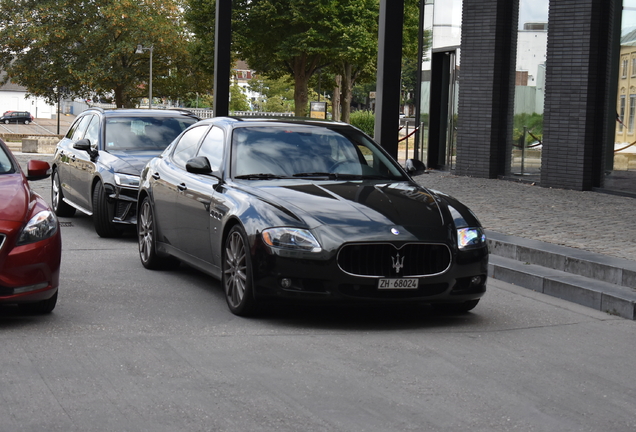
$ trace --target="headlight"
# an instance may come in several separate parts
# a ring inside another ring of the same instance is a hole
[[[484,246],[486,243],[486,237],[481,228],[462,228],[457,230],[458,247],[461,250],[475,249]]]
[[[140,177],[138,176],[120,173],[115,173],[114,177],[115,183],[119,186],[125,187],[138,188],[140,183]]]
[[[58,226],[57,219],[54,213],[48,210],[37,213],[30,221],[29,221],[23,229],[17,241],[17,245],[23,245],[47,239],[52,236],[57,232]]]
[[[263,230],[262,235],[264,242],[268,245],[272,247],[304,251],[313,252],[319,252],[322,250],[320,245],[313,235],[308,230],[293,228],[286,228],[272,228]]]

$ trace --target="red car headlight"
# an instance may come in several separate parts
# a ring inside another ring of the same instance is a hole
[[[57,218],[53,212],[49,210],[45,210],[38,213],[33,217],[30,220],[25,226],[20,234],[16,245],[24,245],[44,240],[53,236],[58,231],[58,222]]]

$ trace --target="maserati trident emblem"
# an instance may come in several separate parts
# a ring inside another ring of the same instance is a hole
[[[392,266],[398,275],[399,274],[401,269],[404,267],[404,256],[400,257],[399,251],[395,257],[391,257],[392,259]]]
[[[395,228],[391,228],[391,230],[390,230],[392,234],[397,235],[401,234],[400,233],[399,230]]]

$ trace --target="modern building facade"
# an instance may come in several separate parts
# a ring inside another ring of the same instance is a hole
[[[459,175],[534,181],[542,186],[582,190],[619,190],[636,195],[636,166],[620,163],[622,148],[636,141],[634,134],[636,111],[636,34],[628,45],[630,30],[636,30],[636,0],[423,0],[425,7],[424,26],[432,35],[432,47],[425,57],[422,75],[431,81],[422,83],[420,154],[430,168],[449,169]],[[528,11],[541,9],[543,2],[546,16],[529,16]],[[461,16],[461,29],[456,25]]]

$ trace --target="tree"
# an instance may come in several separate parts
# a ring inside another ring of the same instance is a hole
[[[230,111],[248,111],[250,108],[247,97],[243,92],[241,88],[238,84],[234,83],[230,88],[230,92],[231,98],[229,107]]]
[[[377,59],[378,23],[379,7],[378,0],[358,0],[356,1],[342,1],[337,5],[339,20],[335,22],[336,28],[336,33],[340,35],[336,40],[337,44],[336,48],[337,52],[333,67],[336,78],[336,88],[334,92],[334,119],[350,122],[350,110],[352,99],[352,91],[357,79],[365,75],[369,78],[374,79]],[[341,105],[342,117],[337,106]]]
[[[0,65],[12,81],[26,87],[29,93],[44,97],[50,102],[55,101],[59,90],[63,87],[69,96],[90,97],[114,94],[117,106],[133,106],[135,99],[146,96],[145,84],[149,73],[149,54],[135,54],[137,44],[153,48],[153,94],[174,98],[183,90],[184,84],[175,85],[176,80],[172,78],[177,71],[183,70],[182,79],[190,74],[187,40],[181,19],[181,0],[0,0]]]
[[[334,52],[333,43],[339,36],[334,29],[339,27],[334,25],[337,18],[336,1],[316,0],[289,1],[285,0],[235,0],[234,5],[235,17],[233,26],[235,46],[239,56],[258,72],[270,78],[278,78],[288,75],[294,78],[294,92],[295,112],[296,116],[306,116],[308,109],[308,81],[317,70],[332,61]]]

